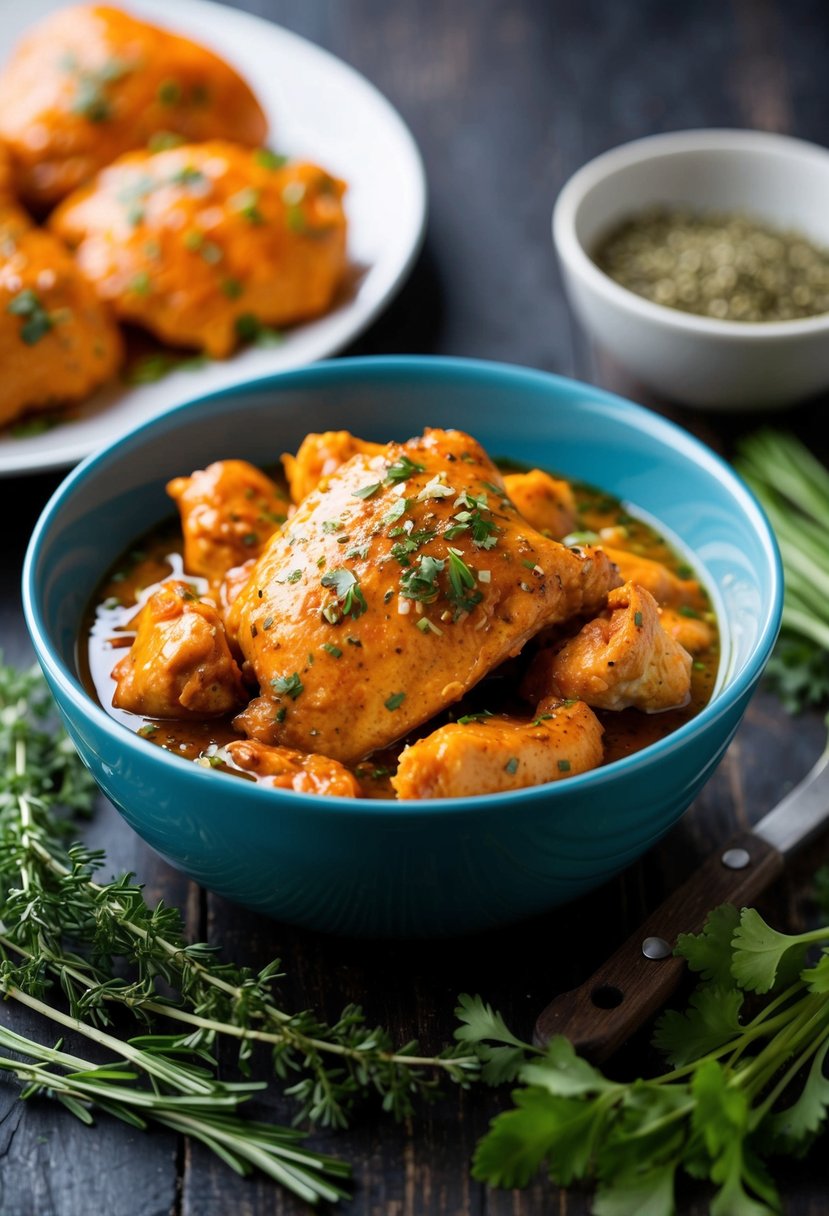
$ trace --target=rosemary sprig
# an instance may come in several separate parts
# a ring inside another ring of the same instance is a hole
[[[244,1120],[236,1114],[239,1105],[264,1085],[256,1082],[221,1083],[205,1070],[169,1058],[166,1050],[181,1055],[202,1056],[161,1035],[140,1048],[138,1039],[125,1043],[63,1017],[64,1024],[95,1039],[128,1063],[99,1065],[61,1050],[61,1042],[50,1048],[0,1025],[0,1050],[26,1057],[25,1061],[0,1054],[0,1069],[24,1082],[21,1099],[42,1095],[54,1097],[82,1122],[93,1124],[90,1106],[106,1112],[144,1131],[149,1120],[199,1139],[241,1175],[258,1168],[308,1202],[335,1201],[346,1194],[331,1178],[346,1179],[350,1172],[348,1166],[333,1158],[310,1152],[302,1147],[303,1134],[292,1128]],[[55,1021],[54,1011],[5,983],[5,993]],[[153,1089],[135,1084],[143,1071],[155,1078]]]
[[[92,876],[105,864],[102,853],[66,843],[73,824],[60,810],[88,811],[95,788],[68,739],[50,726],[51,699],[40,675],[0,665],[0,989],[17,1000],[40,1002],[38,1011],[55,1021],[68,1016],[73,1027],[101,1042],[115,1004],[146,1025],[164,1017],[180,1025],[183,1034],[162,1039],[168,1050],[202,1053],[204,1059],[219,1036],[236,1041],[240,1068],[247,1074],[255,1043],[269,1049],[276,1077],[294,1082],[283,1091],[298,1102],[297,1122],[306,1118],[323,1126],[344,1127],[356,1102],[370,1092],[379,1095],[384,1109],[399,1119],[411,1114],[417,1100],[433,1096],[444,1077],[466,1086],[479,1069],[478,1057],[459,1044],[435,1056],[418,1056],[415,1041],[395,1049],[387,1031],[367,1026],[361,1008],[350,1005],[332,1025],[319,1020],[310,1010],[292,1014],[280,1008],[273,989],[281,966],[277,960],[258,972],[220,961],[207,943],[188,943],[180,912],[162,903],[149,905],[129,874],[103,885]],[[65,1016],[53,1007],[51,991],[58,984],[70,1009]],[[222,1141],[213,1136],[211,1146],[219,1153]]]

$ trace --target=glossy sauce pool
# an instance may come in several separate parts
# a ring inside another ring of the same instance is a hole
[[[190,761],[217,768],[252,781],[253,775],[225,765],[215,753],[224,744],[244,736],[234,730],[230,718],[201,721],[144,718],[114,707],[112,669],[132,640],[131,621],[157,584],[170,577],[184,578],[206,592],[207,582],[183,570],[181,529],[173,518],[141,538],[110,571],[92,599],[79,643],[78,666],[87,689],[110,715],[151,742]],[[604,729],[604,765],[635,752],[668,735],[695,716],[709,700],[714,687],[720,659],[720,637],[709,596],[701,583],[698,594],[681,610],[686,616],[702,618],[711,628],[712,644],[693,656],[690,700],[683,708],[648,714],[632,708],[619,712],[594,710]],[[364,797],[395,798],[390,781],[401,748],[446,723],[475,712],[512,713],[527,719],[530,710],[516,692],[528,660],[523,655],[500,666],[448,710],[398,742],[352,767]],[[699,576],[654,527],[600,489],[574,483],[578,512],[577,532],[597,533],[613,546],[659,562],[684,580]],[[524,650],[532,652],[532,642]]]

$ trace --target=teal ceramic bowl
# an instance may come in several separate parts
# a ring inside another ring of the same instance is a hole
[[[181,406],[131,432],[72,471],[46,506],[30,541],[23,578],[25,615],[38,658],[81,757],[130,826],[167,860],[205,887],[281,921],[348,935],[435,936],[475,931],[525,918],[597,887],[637,858],[678,820],[717,766],[745,711],[775,641],[781,614],[782,576],[774,537],[753,496],[722,460],[684,431],[654,413],[585,384],[513,366],[438,358],[364,358],[333,361],[245,384]],[[723,657],[714,698],[698,716],[663,741],[609,766],[552,785],[485,797],[404,803],[326,798],[272,791],[184,761],[143,740],[112,719],[86,692],[77,674],[76,651],[85,607],[105,571],[149,526],[171,514],[163,484],[172,476],[228,456],[266,463],[296,446],[308,430],[347,428],[371,440],[407,439],[428,424],[469,430],[493,455],[514,457],[596,483],[660,521],[703,573],[722,623]]]

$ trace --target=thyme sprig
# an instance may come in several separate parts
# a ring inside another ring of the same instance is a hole
[[[170,1057],[190,1053],[209,1065],[211,1047],[221,1038],[236,1042],[240,1068],[248,1076],[255,1045],[269,1051],[275,1077],[292,1083],[283,1090],[297,1102],[297,1122],[307,1119],[322,1126],[345,1127],[357,1102],[368,1094],[379,1095],[384,1109],[400,1120],[412,1113],[418,1100],[431,1098],[445,1077],[465,1086],[478,1070],[477,1056],[459,1044],[435,1056],[419,1055],[416,1041],[395,1048],[387,1030],[369,1027],[359,1006],[349,1005],[332,1025],[308,1011],[290,1013],[280,1007],[273,987],[281,972],[278,960],[258,971],[221,961],[210,944],[189,942],[179,911],[161,902],[152,906],[129,874],[103,884],[94,877],[106,863],[102,853],[68,841],[75,825],[71,814],[89,810],[95,788],[68,739],[51,726],[52,700],[42,679],[36,671],[22,672],[0,665],[0,991],[65,1027],[75,1029],[115,1052],[157,1085],[162,1083],[152,1069],[184,1067]],[[61,1062],[49,1059],[41,1045],[30,1041],[24,1053],[32,1059],[30,1080],[37,1088],[81,1102],[95,1099],[73,1081],[47,1086],[40,1070]],[[125,1041],[109,1034],[116,1006],[146,1028],[165,1018],[180,1027],[180,1035]],[[229,1163],[267,1166],[269,1155],[245,1157],[204,1125],[179,1128],[208,1141]],[[136,1043],[159,1043],[164,1050],[135,1057]],[[250,1094],[250,1084],[228,1091],[237,1103]],[[324,1172],[316,1157],[307,1168]],[[118,1093],[102,1096],[118,1106]],[[60,1009],[58,988],[69,1012]]]

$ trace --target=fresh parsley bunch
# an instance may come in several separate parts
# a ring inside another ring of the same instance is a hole
[[[829,1083],[823,1070],[829,1043],[829,926],[791,936],[772,929],[755,910],[724,905],[711,913],[700,935],[682,935],[676,948],[701,979],[684,1012],[669,1011],[658,1020],[654,1041],[671,1066],[661,1076],[629,1082],[612,1080],[576,1053],[569,1040],[557,1036],[541,1051],[513,1036],[500,1017],[478,997],[460,997],[458,1040],[476,1046],[483,1062],[483,1079],[495,1085],[516,1079],[522,1084],[512,1092],[514,1107],[498,1116],[477,1147],[473,1165],[474,1178],[503,1188],[525,1187],[542,1166],[561,1187],[582,1180],[597,1186],[592,1210],[598,1216],[672,1216],[677,1177],[707,1180],[715,1187],[710,1216],[769,1216],[780,1211],[779,1197],[765,1163],[773,1155],[803,1156],[827,1122]],[[811,966],[805,963],[808,949],[822,948]]]

